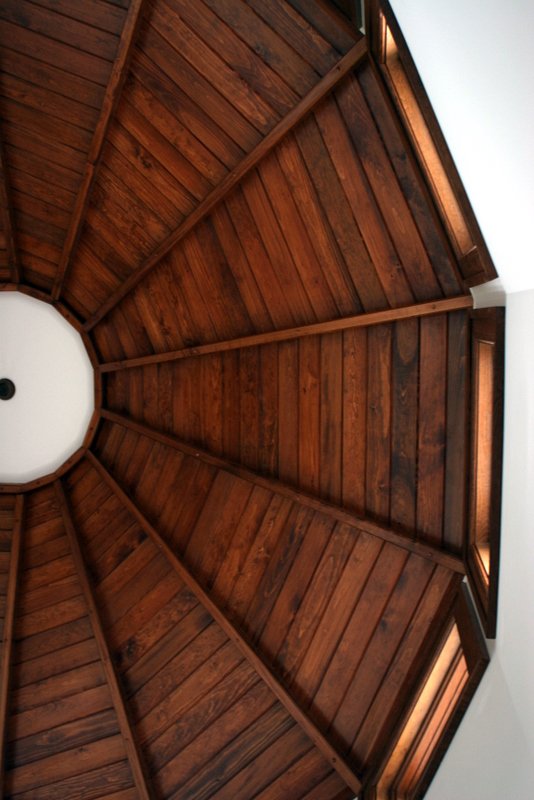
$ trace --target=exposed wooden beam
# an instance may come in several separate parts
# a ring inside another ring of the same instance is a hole
[[[211,212],[214,208],[284,137],[294,127],[330,92],[337,83],[367,55],[366,39],[361,39],[315,86],[261,141],[204,199],[188,217],[165,239],[152,252],[144,261],[85,323],[85,330],[89,331],[110,312],[167,253],[174,247],[207,215]]]
[[[429,316],[456,310],[473,308],[473,300],[471,295],[463,295],[456,297],[364,314],[282,330],[273,331],[217,342],[146,356],[109,362],[99,365],[98,369],[105,373],[147,365],[163,363],[210,354],[251,347],[277,342],[287,341],[305,337],[370,326],[418,317]]]
[[[146,770],[135,741],[132,725],[129,719],[122,693],[113,664],[94,595],[89,578],[66,496],[61,480],[54,483],[57,498],[75,566],[88,609],[88,614],[99,651],[102,664],[109,687],[112,700],[118,720],[132,774],[139,797],[143,800],[154,800],[154,794],[150,788],[147,778]]]
[[[7,718],[9,710],[8,705],[11,677],[10,667],[12,658],[13,636],[15,610],[20,559],[24,506],[24,495],[16,495],[13,534],[11,544],[5,614],[2,641],[2,649],[0,663],[0,796],[3,796],[5,764],[5,750],[7,731]]]
[[[61,295],[64,283],[82,228],[93,184],[102,155],[106,135],[113,115],[118,104],[129,67],[135,41],[147,0],[131,0],[114,63],[104,97],[101,112],[94,133],[81,186],[78,192],[52,290],[52,300],[58,300]]]
[[[183,582],[242,653],[252,667],[280,701],[297,723],[313,742],[328,762],[350,788],[357,794],[361,788],[361,781],[352,768],[334,748],[311,719],[299,706],[258,654],[224,613],[205,591],[177,556],[96,456],[89,451],[88,458],[107,484],[137,521],[141,527],[167,559]]]
[[[431,545],[400,534],[367,518],[363,518],[332,504],[294,488],[278,480],[260,475],[248,469],[190,445],[169,434],[162,433],[117,413],[102,408],[102,418],[125,427],[151,439],[218,468],[277,494],[281,495],[343,523],[370,534],[460,574],[465,575],[465,567],[462,559]]]
[[[6,250],[8,262],[12,280],[15,285],[21,282],[21,273],[20,260],[15,238],[15,227],[14,214],[7,174],[7,165],[5,152],[1,135],[0,138],[0,211],[6,243]]]

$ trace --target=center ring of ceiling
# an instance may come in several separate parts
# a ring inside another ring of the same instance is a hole
[[[76,461],[88,447],[98,420],[100,401],[100,377],[95,367],[96,359],[90,342],[75,319],[59,304],[51,305],[47,297],[33,290],[29,293],[8,289],[0,292],[0,377],[9,381],[17,389],[0,406],[0,490],[28,490],[56,478]]]

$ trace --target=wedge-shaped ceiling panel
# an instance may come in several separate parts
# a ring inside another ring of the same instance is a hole
[[[277,797],[289,785],[302,794],[331,774],[332,769],[229,637],[182,581],[174,568],[93,467],[83,466],[74,472],[68,482],[74,518],[89,570],[95,577],[95,591],[105,631],[129,705],[137,739],[149,767],[150,778],[159,797],[188,797],[249,798],[253,790],[266,798]],[[340,779],[334,792],[326,796],[335,797],[344,788]]]
[[[86,227],[66,285],[66,298],[81,313],[92,312],[122,280],[143,263],[157,247],[166,241],[185,219],[299,102],[361,37],[334,23],[326,11],[317,10],[311,23],[286,1],[272,9],[260,2],[256,8],[237,2],[213,3],[158,0],[148,5],[121,102],[111,129],[86,219]],[[82,277],[91,265],[92,280],[88,286]],[[81,279],[85,288],[81,297],[77,284]]]
[[[53,488],[49,487],[33,493],[27,500],[24,524],[24,535],[15,619],[6,753],[5,796],[53,798],[72,796],[82,792],[88,797],[99,797],[105,792],[132,791],[124,797],[136,796],[123,738],[72,552]]]
[[[427,317],[262,345],[111,372],[105,378],[107,407],[163,432],[169,432],[250,468],[277,477],[325,499],[381,521],[397,529],[459,552],[465,529],[465,486],[467,479],[466,424],[466,375],[470,331],[468,311]]]
[[[363,771],[387,740],[389,727],[402,703],[403,694],[415,679],[436,622],[457,589],[459,575],[357,526],[340,522],[325,509],[321,512],[276,491],[276,485],[267,487],[244,478],[115,424],[104,426],[97,450],[120,484],[127,488],[148,517],[154,519],[163,538],[217,603],[265,658],[301,705],[325,732],[329,731],[339,750]]]
[[[2,110],[2,133],[5,141],[6,169],[9,178],[22,267],[27,281],[46,289],[51,288],[61,256],[78,193],[82,186],[86,163],[99,118],[106,87],[110,77],[126,15],[126,9],[91,0],[86,3],[31,3],[26,0],[6,1],[0,11],[0,44],[2,48],[2,72],[0,80],[0,106]]]
[[[400,147],[398,132],[384,127],[384,102],[369,66],[361,67],[356,76],[348,76],[337,90],[276,147],[208,217],[199,223],[143,281],[95,331],[104,359],[141,355],[274,329],[299,325],[461,294],[462,288],[445,240],[435,222],[414,163],[397,155]],[[132,320],[128,340],[123,322],[125,314]],[[123,346],[110,352],[108,340]]]

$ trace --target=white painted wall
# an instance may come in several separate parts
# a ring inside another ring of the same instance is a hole
[[[46,475],[60,466],[83,442],[94,408],[94,387],[93,370],[80,334],[50,305],[18,292],[0,292],[0,378],[9,378],[15,383],[16,392],[13,398],[7,401],[0,400],[0,482],[21,483]]]
[[[531,239],[534,225],[534,1],[525,0],[392,0],[392,5],[439,120],[507,294],[506,373],[503,505],[499,614],[496,644],[490,643],[493,660],[427,795],[430,800],[532,800],[534,796],[534,295],[534,259]]]

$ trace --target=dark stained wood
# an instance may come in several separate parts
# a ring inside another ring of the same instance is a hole
[[[11,194],[11,189],[8,178],[8,170],[3,138],[0,132],[0,205],[1,219],[7,259],[7,266],[12,280],[15,284],[19,283],[21,278],[19,254],[15,237],[15,224]]]
[[[441,550],[407,538],[368,519],[363,519],[340,508],[294,489],[278,481],[263,477],[246,469],[209,454],[178,440],[177,437],[161,433],[116,413],[103,409],[102,418],[131,429],[144,436],[160,442],[185,454],[201,459],[207,463],[227,471],[303,504],[330,515],[339,521],[353,526],[358,529],[363,530],[381,539],[395,544],[402,548],[420,555],[464,575],[464,566],[460,559]],[[90,450],[87,455],[93,458]]]
[[[26,500],[24,546],[19,581],[19,592],[23,602],[17,603],[14,628],[13,679],[9,707],[9,731],[4,788],[6,794],[46,794],[55,790],[59,795],[68,796],[70,783],[87,781],[89,796],[107,791],[107,778],[99,771],[109,765],[122,774],[123,789],[133,785],[122,738],[89,621],[88,613],[53,488],[45,487],[31,493]],[[101,726],[94,723],[93,714],[101,715]]]
[[[57,480],[54,485],[72,555],[88,609],[88,614],[99,651],[100,657],[108,682],[113,703],[118,720],[136,787],[140,798],[150,800],[154,796],[147,779],[146,768],[142,761],[134,736],[120,687],[111,658],[108,646],[100,620],[98,609],[93,592],[70,512],[66,495],[61,481]]]
[[[155,355],[99,364],[99,370],[103,373],[151,364],[156,364],[209,354],[251,347],[273,342],[289,341],[308,336],[382,324],[387,322],[436,314],[461,308],[471,308],[473,302],[471,296],[459,296],[459,297],[355,316],[283,330],[279,330],[206,345],[191,347],[178,351],[164,352]]]
[[[52,299],[57,300],[61,295],[63,282],[79,237],[87,208],[91,190],[101,157],[106,135],[114,112],[119,100],[121,92],[128,70],[134,44],[141,22],[145,0],[132,0],[129,6],[128,13],[122,29],[121,36],[114,63],[103,100],[99,119],[94,131],[93,137],[89,151],[83,181],[79,189],[63,248],[52,290]]]
[[[17,595],[18,578],[23,529],[24,499],[22,495],[17,495],[14,501],[13,520],[9,553],[9,565],[5,598],[5,609],[2,621],[1,655],[0,664],[0,788],[4,786],[5,752],[8,732],[7,727],[8,709],[11,681],[14,619]]]
[[[89,450],[87,457],[103,478],[169,561],[179,576],[238,648],[296,721],[318,748],[326,759],[347,784],[356,792],[360,790],[361,784],[359,779],[352,769],[335,750],[312,721],[301,709],[256,652],[247,642],[231,622],[213,601],[156,531],[97,458]]]
[[[96,376],[96,409],[83,445],[56,473],[22,485],[0,485],[0,633],[10,640],[11,655],[3,653],[0,709],[5,793],[20,799],[74,797],[132,800],[138,797],[341,800],[368,795],[416,699],[453,615],[458,620],[466,665],[479,676],[485,663],[473,611],[456,599],[463,574],[474,492],[470,472],[470,298],[466,286],[485,276],[483,246],[459,255],[383,73],[351,24],[345,0],[5,0],[0,12],[2,134],[11,220],[0,217],[0,290],[20,290],[57,305],[84,338]],[[428,727],[413,743],[395,791],[425,791],[424,747],[434,770],[460,714],[443,737],[432,743]],[[15,493],[26,514],[16,605],[11,581]],[[20,271],[8,253],[10,230],[16,240]],[[451,697],[466,677],[461,663],[451,685]],[[431,705],[445,721],[446,696]],[[373,21],[370,50],[378,53]],[[463,711],[475,684],[460,698]]]
[[[101,307],[86,323],[85,328],[88,332],[129,292],[133,289],[146,274],[203,218],[207,215],[266,154],[333,88],[366,54],[366,45],[359,41],[309,93],[298,105],[284,117],[281,121],[239,164],[201,203],[186,219],[184,223],[156,248],[144,262]]]

